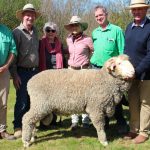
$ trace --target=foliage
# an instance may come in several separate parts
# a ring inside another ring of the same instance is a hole
[[[52,21],[56,23],[58,25],[59,29],[59,35],[63,42],[64,43],[68,33],[64,28],[64,25],[68,23],[72,15],[79,15],[82,19],[88,23],[88,30],[85,32],[90,36],[94,28],[98,26],[98,25],[95,20],[94,15],[94,7],[99,4],[106,6],[109,12],[109,21],[113,23],[120,26],[124,31],[126,27],[126,26],[131,20],[132,18],[128,10],[124,9],[129,5],[129,0],[106,0],[101,3],[103,1],[99,0],[101,1],[98,3],[93,2],[95,1],[89,0],[20,0],[22,1],[16,0],[0,0],[0,15],[1,23],[7,25],[10,29],[14,30],[13,29],[20,24],[20,20],[17,19],[15,15],[17,10],[22,9],[25,4],[27,3],[31,3],[35,5],[36,9],[40,10],[41,14],[41,15],[36,21],[36,25],[38,29],[40,37],[41,35],[42,37],[42,29],[44,25],[44,23],[48,21]]]

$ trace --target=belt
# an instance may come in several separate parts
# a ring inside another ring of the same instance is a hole
[[[24,68],[26,67],[17,67],[18,70],[27,71],[37,71],[38,69],[38,67]]]
[[[78,67],[73,66],[69,66],[70,68],[75,70],[88,69],[89,68],[89,64],[86,64],[82,66],[76,66]]]
[[[92,64],[92,66],[94,66],[96,68],[100,68],[101,70],[102,66],[99,66],[95,64]]]

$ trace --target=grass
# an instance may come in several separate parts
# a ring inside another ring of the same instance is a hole
[[[83,129],[82,127],[75,131],[74,132],[70,131],[69,127],[71,122],[70,117],[63,117],[63,126],[61,127],[52,127],[52,129],[47,131],[42,132],[42,131],[38,132],[37,135],[38,136],[37,141],[28,149],[31,150],[146,150],[150,149],[150,140],[149,140],[143,144],[138,145],[134,145],[131,141],[125,141],[119,136],[115,127],[114,121],[111,122],[111,126],[109,130],[107,132],[107,136],[109,141],[109,145],[105,148],[100,144],[97,138],[97,134],[95,128],[91,125],[90,129]],[[13,133],[13,123],[12,125],[15,100],[15,91],[13,87],[11,81],[11,85],[8,103],[8,112],[7,116],[8,116],[7,120],[8,130],[11,133]],[[24,150],[21,139],[16,139],[18,140],[12,141],[0,140],[0,150]],[[128,111],[126,107],[125,109],[125,114],[128,120]]]

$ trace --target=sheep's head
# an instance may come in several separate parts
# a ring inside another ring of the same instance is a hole
[[[130,63],[129,58],[127,55],[120,55],[117,57],[113,57],[106,62],[105,65],[106,70],[111,74],[116,77],[119,77],[123,79],[133,79],[135,74],[135,71],[133,65]]]

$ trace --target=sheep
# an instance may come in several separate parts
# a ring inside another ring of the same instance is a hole
[[[23,124],[22,135],[22,139],[24,147],[28,147],[32,136],[32,132],[35,127],[35,124],[49,114],[55,113],[59,115],[66,115],[84,113],[88,113],[93,124],[97,131],[98,138],[101,144],[105,146],[109,144],[108,143],[104,129],[105,121],[105,114],[109,117],[113,115],[115,110],[115,105],[119,103],[124,92],[128,91],[131,85],[132,81],[134,77],[135,71],[127,55],[121,55],[117,57],[113,57],[106,62],[103,68],[99,70],[95,69],[91,69],[73,70],[69,69],[53,70],[47,70],[40,73],[36,75],[30,79],[27,85],[27,89],[30,97],[30,110],[24,115],[22,123]]]

